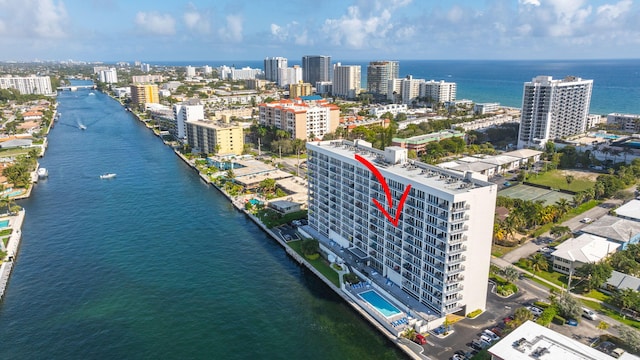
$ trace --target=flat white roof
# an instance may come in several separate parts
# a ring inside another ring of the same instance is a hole
[[[622,244],[612,241],[610,241],[605,238],[590,234],[583,234],[575,238],[569,239],[557,246],[557,250],[550,255],[565,259],[573,262],[576,261],[583,263],[598,262],[609,254],[615,252]]]
[[[620,216],[640,221],[640,200],[634,199],[616,209],[615,211],[618,216]]]
[[[509,334],[489,349],[488,352],[502,359],[515,360],[529,360],[533,359],[546,360],[611,360],[615,358],[545,327],[537,324],[531,321],[527,321]]]

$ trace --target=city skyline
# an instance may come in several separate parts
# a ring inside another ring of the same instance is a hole
[[[334,0],[319,3],[306,0],[296,0],[277,8],[267,3],[235,4],[230,2],[214,5],[202,0],[167,2],[104,0],[77,2],[57,0],[0,1],[0,43],[6,50],[0,61],[66,60],[91,61],[181,61],[262,59],[268,56],[281,56],[294,60],[310,54],[330,55],[334,59],[356,60],[392,58],[397,59],[573,59],[640,58],[640,24],[633,20],[640,15],[640,3],[630,0],[499,0],[481,3],[468,0],[458,0],[445,4],[434,1],[397,0],[368,2],[355,0],[345,3]]]

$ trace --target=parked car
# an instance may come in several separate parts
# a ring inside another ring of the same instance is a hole
[[[493,340],[490,336],[486,335],[483,331],[483,333],[480,337],[480,340],[486,342],[484,343],[490,344],[494,341]]]
[[[418,344],[421,345],[422,345],[426,344],[426,340],[424,336],[420,334],[416,334],[416,335],[413,341]]]
[[[539,316],[542,314],[543,310],[539,308],[534,306],[529,306],[531,307],[527,307],[527,308],[533,315],[538,317]]]
[[[590,320],[595,320],[597,319],[597,315],[593,310],[586,308],[582,308],[582,316]]]
[[[588,217],[586,217],[582,219],[579,221],[586,224],[588,224],[594,221],[594,220]]]
[[[466,357],[458,354],[454,354],[450,359],[451,360],[466,360]]]
[[[500,337],[496,334],[490,330],[488,329],[487,329],[483,331],[483,335],[486,335],[492,341],[496,341],[500,339]]]

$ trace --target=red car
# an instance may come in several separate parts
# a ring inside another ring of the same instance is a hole
[[[422,345],[426,344],[426,340],[424,336],[420,334],[416,334],[416,335],[413,341],[418,344]]]
[[[509,316],[503,319],[504,324],[508,324],[510,322],[514,320],[513,316]]]

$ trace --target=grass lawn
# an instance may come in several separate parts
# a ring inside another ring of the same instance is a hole
[[[491,251],[491,254],[496,257],[501,257],[517,248],[517,246],[512,247],[508,247],[494,244],[493,243]]]
[[[567,183],[566,178],[559,170],[553,170],[538,175],[530,174],[527,181],[532,183],[552,187],[550,188],[567,190],[577,192],[593,187],[594,182],[590,180],[577,177],[569,184]]]
[[[581,302],[588,307],[593,309],[622,323],[637,329],[640,329],[640,322],[625,318],[621,315],[597,302],[588,300],[580,299]]]
[[[340,287],[339,276],[337,272],[333,269],[331,267],[324,258],[320,257],[315,260],[310,260],[305,257],[306,262],[307,261],[317,270],[324,276],[332,282],[335,286]],[[304,257],[301,251],[301,246],[302,240],[288,242],[287,245],[289,246],[300,255]]]
[[[307,219],[307,210],[304,210],[283,215],[278,213],[273,210],[265,208],[266,209],[259,210],[256,215],[268,229],[273,227],[288,223],[294,220]]]

